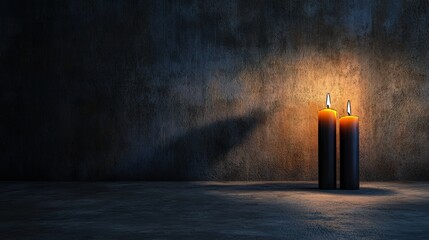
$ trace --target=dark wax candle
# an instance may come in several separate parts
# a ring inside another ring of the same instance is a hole
[[[319,186],[320,189],[336,189],[336,123],[337,113],[334,109],[329,109],[330,103],[330,98],[328,93],[327,98],[327,108],[319,111],[318,116],[318,154]]]
[[[340,118],[340,185],[341,189],[359,189],[359,120],[357,116],[351,116],[350,100],[347,105],[347,111],[349,115],[344,117]]]

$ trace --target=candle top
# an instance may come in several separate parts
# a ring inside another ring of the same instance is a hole
[[[354,122],[359,121],[359,117],[357,116],[343,116],[345,117],[340,117],[340,122]]]
[[[352,115],[350,116],[344,116],[339,119],[351,120],[355,120],[359,118],[358,116]]]
[[[322,115],[330,114],[334,114],[336,118],[337,114],[337,111],[333,109],[329,108],[324,108],[326,109],[319,110],[319,114],[324,114]]]
[[[327,108],[319,110],[319,113],[321,111],[332,112],[336,113],[337,111],[334,109],[330,108]]]
[[[339,119],[340,125],[340,129],[341,127],[354,126],[359,126],[359,118],[356,116],[344,116]]]

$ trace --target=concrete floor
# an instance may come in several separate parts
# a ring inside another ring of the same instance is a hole
[[[0,182],[0,239],[296,239],[350,239],[359,238],[382,239],[429,239],[429,183],[400,183],[394,182],[372,183],[363,183],[360,191],[318,190],[315,182],[90,182],[54,183]]]

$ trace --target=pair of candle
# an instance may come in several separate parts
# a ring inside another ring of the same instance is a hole
[[[318,164],[319,174],[319,188],[324,189],[336,189],[336,132],[337,112],[329,107],[331,104],[329,92],[326,98],[326,104],[327,108],[319,111],[318,118],[318,154],[319,160]],[[359,120],[357,116],[351,116],[351,110],[350,99],[347,103],[347,110],[348,116],[340,117],[340,185],[341,189],[359,189]]]

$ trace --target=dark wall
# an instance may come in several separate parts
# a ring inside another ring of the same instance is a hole
[[[353,113],[360,116],[360,141],[361,178],[365,180],[429,180],[429,1],[150,1],[1,1],[0,6],[0,140],[0,179],[77,180],[133,179],[170,180],[317,180],[317,111],[323,108],[326,93],[331,92],[332,105],[343,117],[347,99],[351,100]]]

